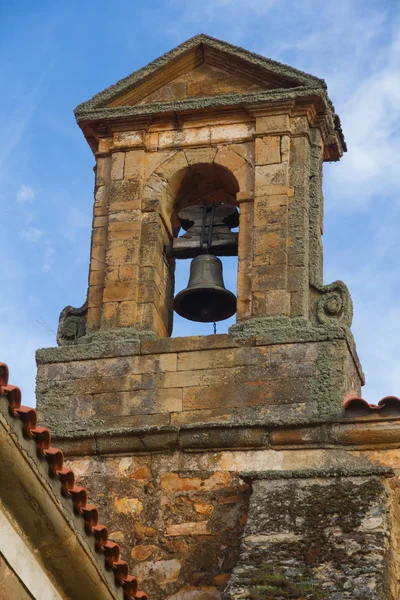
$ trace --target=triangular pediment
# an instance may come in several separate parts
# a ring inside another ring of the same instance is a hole
[[[205,62],[203,63],[150,93],[139,99],[143,92],[140,88],[133,94],[127,97],[122,97],[116,105],[121,105],[131,103],[144,104],[156,102],[167,102],[177,100],[185,100],[190,98],[215,96],[219,95],[235,93],[242,93],[262,90],[266,88],[251,78],[245,76],[241,76],[236,73],[213,66]]]
[[[109,109],[158,103],[166,103],[183,101],[195,98],[221,96],[268,91],[276,89],[293,89],[303,86],[320,86],[325,84],[322,80],[295,69],[203,34],[199,34],[181,45],[97,95],[77,108],[77,114],[102,108]]]

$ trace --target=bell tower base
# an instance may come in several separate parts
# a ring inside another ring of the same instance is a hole
[[[91,437],[101,430],[110,433],[125,427],[136,429],[206,423],[260,422],[268,426],[298,425],[313,422],[323,422],[341,414],[343,397],[348,393],[359,395],[363,377],[350,332],[343,326],[312,327],[303,320],[281,319],[260,319],[232,326],[230,334],[198,337],[151,339],[152,335],[127,328],[121,336],[105,330],[83,338],[79,344],[39,350],[37,354],[38,366],[37,392],[38,406],[42,418],[57,436],[74,435],[83,429]]]

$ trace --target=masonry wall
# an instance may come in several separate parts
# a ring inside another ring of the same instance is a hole
[[[322,230],[322,165],[324,146],[320,129],[311,126],[307,111],[290,104],[278,108],[266,108],[253,113],[239,109],[225,113],[188,115],[180,117],[179,123],[169,117],[112,126],[100,137],[98,144],[88,300],[88,330],[131,327],[154,332],[161,337],[168,337],[172,330],[172,302],[174,291],[174,260],[168,259],[165,249],[171,245],[176,227],[173,216],[182,181],[192,174],[196,179],[196,168],[203,165],[219,169],[219,176],[225,170],[234,181],[226,189],[241,209],[238,257],[238,321],[254,317],[273,316],[308,317],[310,311],[309,284],[322,284],[321,234]]]
[[[91,499],[101,506],[102,516],[114,526],[109,536],[122,546],[124,555],[152,598],[174,600],[195,600],[291,598],[338,600],[397,600],[399,587],[398,477],[388,477],[380,465],[395,465],[395,453],[381,451],[379,461],[373,452],[347,452],[340,449],[231,451],[124,453],[70,458],[69,462],[80,482],[91,489]]]
[[[394,534],[388,506],[388,493],[390,488],[378,478],[349,477],[337,479],[260,480],[254,482],[248,519],[242,542],[240,558],[224,594],[225,598],[305,598],[315,598],[376,600],[391,597],[389,571],[389,547],[387,543]]]
[[[55,434],[59,435],[79,429],[94,430],[105,427],[111,430],[126,426],[134,428],[218,421],[223,422],[243,419],[256,422],[262,418],[270,423],[283,424],[325,419],[341,412],[343,399],[346,393],[360,394],[360,377],[354,355],[346,339],[330,339],[327,331],[319,330],[317,334],[320,339],[308,342],[268,344],[268,339],[258,336],[244,343],[237,342],[229,335],[144,341],[140,344],[121,344],[115,347],[82,345],[40,351],[37,384],[38,407]]]

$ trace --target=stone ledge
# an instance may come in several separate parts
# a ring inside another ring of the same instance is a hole
[[[290,470],[286,471],[281,470],[273,471],[272,470],[259,472],[255,471],[249,472],[242,472],[240,476],[244,479],[250,481],[261,480],[304,479],[325,478],[360,477],[371,476],[394,477],[395,473],[393,469],[389,467],[380,467],[372,466],[364,468],[349,468],[315,469]]]
[[[328,109],[326,119],[332,119],[332,115],[329,111],[330,105],[325,89],[321,86],[316,84],[300,86],[290,89],[282,89],[242,93],[226,94],[215,96],[197,97],[185,100],[176,100],[172,102],[157,102],[149,104],[132,105],[107,108],[84,108],[78,107],[75,111],[75,116],[78,123],[100,119],[115,119],[121,117],[141,117],[155,114],[159,115],[174,112],[180,112],[198,110],[203,110],[207,108],[217,108],[243,106],[254,108],[260,105],[264,107],[265,103],[278,102],[285,100],[309,99],[311,103],[317,98]]]
[[[271,427],[245,423],[228,423],[200,424],[183,427],[155,427],[144,429],[106,429],[88,432],[69,432],[59,436],[54,435],[54,440],[68,456],[128,453],[148,453],[181,450],[185,452],[198,452],[224,450],[270,449],[275,451],[301,449],[342,448],[355,450],[383,448],[387,449],[400,447],[400,417],[390,420],[370,422],[366,424],[355,419],[350,423],[338,420],[332,423],[317,424],[313,427],[271,430]]]
[[[84,342],[85,338],[80,338],[79,343],[66,346],[44,348],[37,350],[36,355],[37,364],[42,364],[101,358],[113,358],[121,356],[155,354],[229,348],[233,348],[241,346],[259,346],[277,344],[286,344],[346,340],[359,372],[361,369],[350,330],[342,326],[333,325],[329,326],[313,327],[305,322],[292,324],[290,319],[283,319],[275,318],[268,321],[264,319],[253,319],[249,322],[236,323],[230,330],[230,334],[220,334],[205,336],[196,336],[149,339],[139,339],[140,332],[133,331],[129,340],[117,330],[113,330],[113,335],[109,337],[110,331],[98,332],[97,336],[93,335],[93,341]]]

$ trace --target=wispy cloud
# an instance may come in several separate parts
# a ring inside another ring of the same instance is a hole
[[[54,265],[56,252],[54,248],[53,244],[50,240],[45,242],[43,258],[42,270],[46,272],[50,271]]]
[[[36,244],[42,237],[44,233],[44,231],[35,227],[31,227],[29,228],[21,231],[21,238],[33,244]]]
[[[31,186],[27,184],[21,184],[18,189],[16,195],[16,200],[18,204],[22,204],[23,205],[28,203],[32,203],[35,198],[36,194],[36,193],[32,186]]]

